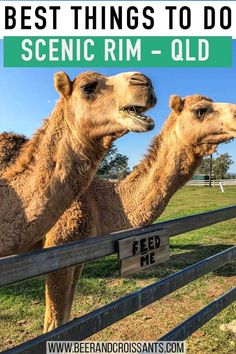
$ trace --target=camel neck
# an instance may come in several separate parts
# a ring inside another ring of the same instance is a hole
[[[36,133],[23,150],[17,160],[14,166],[11,166],[2,177],[7,179],[11,184],[20,186],[20,181],[24,180],[24,184],[28,181],[32,193],[36,189],[44,190],[49,188],[51,193],[56,193],[57,188],[67,188],[67,198],[71,199],[71,194],[76,195],[81,191],[82,193],[89,183],[87,179],[89,172],[97,167],[105,152],[101,142],[97,141],[94,147],[95,143],[89,140],[89,134],[86,134],[75,126],[72,119],[70,120],[65,100],[61,99],[57,104],[49,119],[45,121],[43,127]],[[21,194],[24,195],[25,187]]]
[[[7,249],[18,251],[38,241],[55,223],[61,215],[71,204],[76,197],[81,195],[88,187],[105,152],[102,144],[99,140],[96,145],[96,151],[93,143],[88,141],[88,134],[86,144],[84,144],[83,136],[84,132],[77,131],[77,134],[72,134],[73,127],[67,116],[66,106],[64,100],[60,100],[56,106],[49,119],[45,122],[43,126],[22,150],[14,165],[12,166],[3,174],[1,183],[6,185],[0,189],[6,208],[2,207],[0,210],[0,229],[3,240],[2,244],[3,252],[0,256],[8,254]],[[3,220],[12,220],[12,227],[17,239],[16,248],[11,244],[8,226]],[[4,239],[6,239],[6,243],[4,246]]]
[[[173,194],[188,181],[191,177],[200,161],[194,155],[191,149],[181,144],[178,139],[174,127],[169,130],[164,128],[160,135],[155,138],[148,154],[144,159],[127,178],[120,182],[117,187],[120,198],[125,209],[132,226],[144,225],[154,222],[157,217],[160,216]]]

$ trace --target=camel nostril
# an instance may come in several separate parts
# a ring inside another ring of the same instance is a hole
[[[135,85],[148,86],[152,86],[151,80],[147,77],[144,75],[140,73],[135,73],[137,74],[132,75],[129,82],[130,82],[131,85]]]

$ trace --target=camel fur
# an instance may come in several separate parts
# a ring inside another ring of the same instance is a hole
[[[228,140],[236,135],[236,106],[223,103],[213,103],[210,99],[200,95],[194,95],[184,98],[177,96],[172,96],[170,100],[171,113],[167,119],[162,130],[159,135],[155,137],[145,157],[129,176],[121,181],[113,182],[95,178],[85,193],[67,209],[55,225],[46,236],[44,246],[49,247],[93,236],[99,236],[116,231],[149,224],[156,220],[160,216],[173,194],[190,179],[203,156],[210,154],[215,150],[218,144]],[[46,310],[44,332],[48,331],[69,320],[75,288],[82,269],[82,265],[78,265],[46,275]]]
[[[44,248],[94,236],[101,236],[117,231],[150,224],[159,217],[176,191],[184,185],[191,177],[204,156],[214,152],[218,144],[228,140],[236,135],[236,105],[213,103],[210,99],[200,95],[193,95],[183,99],[177,96],[170,97],[170,105],[172,111],[159,135],[155,137],[146,156],[130,175],[121,181],[111,182],[95,178],[86,192],[80,199],[73,203],[47,235]],[[46,275],[46,306],[44,332],[51,330],[69,320],[76,286],[84,265],[78,265]]]
[[[112,141],[130,131],[142,132],[152,129],[154,125],[152,119],[143,115],[144,112],[155,104],[156,100],[150,80],[140,73],[125,73],[109,77],[93,72],[89,72],[78,75],[73,83],[65,73],[61,72],[55,75],[54,86],[61,96],[50,117],[36,133],[21,149],[16,159],[2,173],[0,183],[0,197],[1,201],[0,212],[0,256],[4,256],[25,251],[42,239],[66,209],[70,207],[72,201],[81,196],[89,186],[105,153],[109,148]],[[8,144],[14,146],[16,138],[12,137]],[[5,165],[8,158],[11,163],[11,158],[5,154]],[[0,158],[4,160],[2,151]],[[22,137],[18,138],[20,144]],[[135,107],[139,107],[137,113]]]

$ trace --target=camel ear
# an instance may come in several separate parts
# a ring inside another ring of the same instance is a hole
[[[72,91],[72,83],[70,79],[66,73],[62,72],[59,72],[54,75],[54,86],[57,91],[64,97],[67,98],[71,95]]]
[[[184,103],[184,102],[181,97],[176,95],[172,95],[170,98],[169,103],[170,108],[176,113],[178,114],[182,111]]]

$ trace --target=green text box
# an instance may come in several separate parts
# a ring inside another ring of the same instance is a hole
[[[120,66],[125,67],[228,67],[232,65],[232,37],[4,37],[4,67],[11,67],[89,67],[93,66],[102,67],[116,67]],[[208,49],[209,56],[206,54]]]

